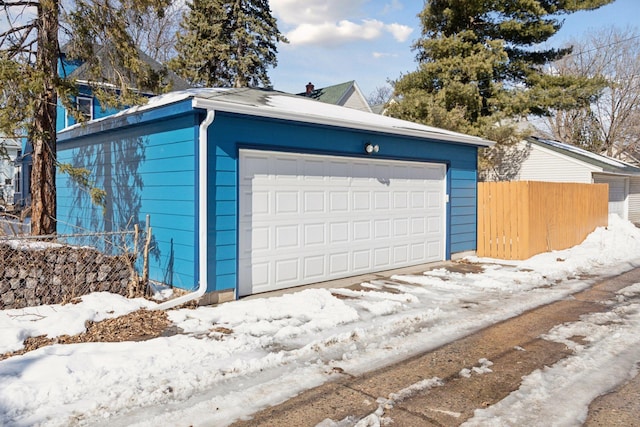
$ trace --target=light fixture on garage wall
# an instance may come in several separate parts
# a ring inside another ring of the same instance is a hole
[[[364,148],[366,153],[369,154],[378,153],[379,151],[379,147],[376,143],[375,145],[368,142],[366,142]]]

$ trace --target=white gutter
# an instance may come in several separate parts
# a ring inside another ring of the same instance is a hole
[[[199,190],[198,194],[199,202],[198,210],[199,216],[198,226],[199,246],[199,281],[198,288],[195,292],[164,302],[153,308],[155,310],[166,310],[199,298],[205,294],[207,288],[208,276],[207,225],[208,227],[207,209],[208,205],[207,194],[207,188],[208,176],[207,172],[208,162],[208,129],[215,118],[215,111],[209,108],[205,120],[199,125],[199,178]]]

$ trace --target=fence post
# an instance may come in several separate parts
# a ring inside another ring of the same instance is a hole
[[[147,293],[149,290],[148,282],[149,276],[149,255],[150,247],[151,243],[152,229],[150,225],[150,215],[146,215],[146,239],[143,251],[143,264],[142,281]]]

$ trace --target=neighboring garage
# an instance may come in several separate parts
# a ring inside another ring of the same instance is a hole
[[[65,176],[58,176],[59,222],[64,233],[66,224],[100,230],[116,230],[151,217],[155,253],[151,261],[151,278],[183,289],[239,296],[446,259],[476,250],[477,149],[492,144],[482,139],[277,92],[254,89],[198,89],[153,98],[147,105],[59,133],[58,159],[90,170],[97,185],[107,191],[107,209],[92,206],[88,196]]]
[[[627,197],[629,193],[629,176],[624,176],[601,174],[593,173],[593,183],[599,183],[608,184],[609,190],[609,214],[617,214],[620,218],[627,219],[629,218],[628,212],[628,202]]]
[[[609,185],[609,214],[617,214],[620,218],[640,224],[640,168],[634,166],[619,160],[589,152],[578,147],[551,140],[531,137],[520,143],[518,149],[524,152],[517,174],[511,179],[534,181],[568,182],[587,183],[604,183]]]

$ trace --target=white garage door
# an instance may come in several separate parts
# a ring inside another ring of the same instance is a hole
[[[445,258],[445,166],[440,164],[363,159],[245,150],[240,151],[239,248],[239,296],[439,260]]]
[[[609,214],[617,214],[623,219],[628,219],[627,214],[627,195],[628,191],[627,178],[622,177],[604,176],[594,176],[594,183],[607,183],[609,186]]]

